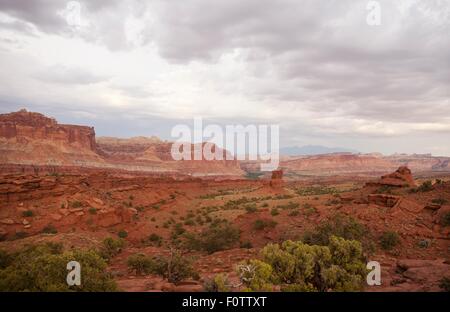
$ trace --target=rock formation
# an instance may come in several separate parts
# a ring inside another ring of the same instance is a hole
[[[24,109],[17,112],[6,114],[0,114],[0,138],[14,140],[19,143],[23,143],[35,140],[49,140],[57,144],[66,144],[75,147],[95,151],[95,133],[93,127],[58,124],[55,119],[46,117],[39,113],[29,112]]]
[[[270,186],[275,188],[280,187],[283,185],[283,179],[282,181],[283,175],[283,170],[279,169],[281,170],[276,170],[272,171],[272,174],[270,182]]]
[[[400,166],[395,172],[382,176],[380,181],[378,183],[381,185],[400,187],[415,187],[416,185],[413,178],[411,171],[408,167],[404,166]]]
[[[66,167],[87,168],[99,168],[111,170],[121,170],[137,172],[183,174],[205,176],[213,175],[218,176],[242,176],[243,172],[240,168],[237,160],[188,160],[176,161],[172,159],[171,152],[172,142],[162,141],[155,137],[139,137],[124,139],[106,137],[96,140],[94,128],[83,126],[58,124],[55,119],[46,117],[41,114],[21,110],[17,112],[6,114],[0,114],[0,165],[4,168],[9,167],[15,172],[19,172],[12,166],[24,166],[24,173],[30,165],[35,167],[35,171],[41,171],[38,166],[46,168],[62,168],[67,171]],[[51,169],[51,172],[58,171]]]

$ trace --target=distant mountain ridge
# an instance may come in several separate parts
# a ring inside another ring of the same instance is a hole
[[[307,155],[318,155],[322,154],[341,153],[360,153],[356,150],[347,148],[337,147],[330,147],[318,145],[306,145],[302,146],[292,146],[288,147],[280,148],[280,154],[288,156]]]

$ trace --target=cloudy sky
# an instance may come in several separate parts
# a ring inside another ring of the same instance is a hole
[[[280,124],[281,146],[314,144],[352,148],[364,152],[450,154],[450,0],[392,0],[378,1],[381,9],[381,25],[375,26],[367,24],[368,1],[362,0],[182,0],[141,1],[127,0],[80,0],[76,3],[59,0],[0,0],[0,113],[26,108],[55,117],[61,122],[95,126],[97,134],[119,136],[156,135],[169,140],[171,126],[180,123],[192,123],[192,117],[202,117],[208,122],[222,124]],[[81,14],[76,16],[78,2]]]

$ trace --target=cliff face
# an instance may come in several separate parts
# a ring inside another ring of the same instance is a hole
[[[0,165],[13,165],[60,166],[70,166],[88,168],[102,168],[110,170],[124,170],[128,171],[170,173],[197,175],[211,175],[242,176],[243,172],[236,160],[226,161],[173,161],[171,154],[171,142],[164,142],[155,137],[138,137],[127,139],[104,137],[96,140],[94,128],[83,126],[58,124],[55,119],[47,117],[41,114],[23,110],[7,114],[0,114]]]
[[[58,124],[55,119],[49,118],[39,113],[29,112],[22,110],[18,112],[0,115],[0,137],[9,140],[15,140],[19,143],[25,143],[29,141],[44,140],[48,140],[57,143],[70,145],[74,147],[86,149],[91,151],[95,151],[95,135],[94,128],[83,126]]]

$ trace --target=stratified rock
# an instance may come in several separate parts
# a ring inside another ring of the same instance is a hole
[[[411,171],[408,167],[404,166],[400,166],[395,172],[382,176],[380,181],[378,183],[381,185],[400,187],[415,187],[416,185],[413,178]]]
[[[283,170],[279,169],[281,170],[276,170],[272,171],[272,174],[270,182],[270,186],[273,187],[281,187],[283,184],[283,179],[282,181],[283,175]]]
[[[370,194],[369,196],[368,194],[368,199],[369,203],[375,204],[380,206],[391,207],[395,206],[401,198],[401,197],[393,195],[381,194]]]

